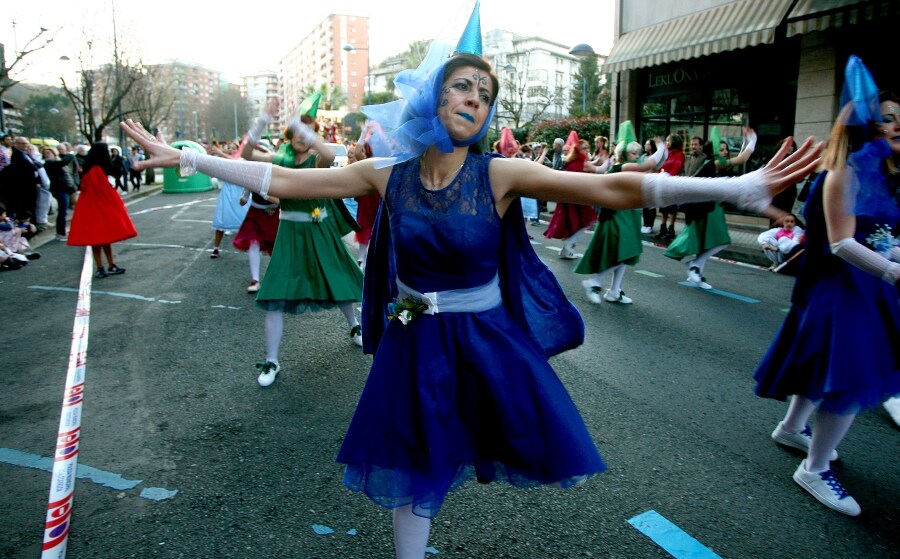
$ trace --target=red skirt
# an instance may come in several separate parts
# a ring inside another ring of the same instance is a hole
[[[374,193],[356,198],[358,206],[356,220],[361,228],[361,230],[355,234],[356,241],[361,244],[368,244],[372,235],[372,231],[381,197],[376,193]]]
[[[71,221],[67,244],[71,246],[98,246],[110,244],[137,236],[137,231],[117,190],[110,185],[107,175],[100,166],[95,166],[82,177],[79,196]]]
[[[593,207],[579,204],[561,203],[557,203],[549,224],[547,229],[544,234],[546,238],[557,239],[567,239],[579,231],[594,224],[597,219],[597,213]]]
[[[278,230],[279,222],[279,210],[276,205],[267,210],[251,206],[238,232],[232,242],[234,247],[242,251],[247,251],[253,242],[257,242],[262,252],[271,255]]]

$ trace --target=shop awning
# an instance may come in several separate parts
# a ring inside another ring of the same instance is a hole
[[[787,36],[791,37],[800,34],[857,24],[882,18],[895,17],[900,10],[900,4],[893,0],[888,1],[838,0],[799,0],[795,7],[791,11],[787,18]]]
[[[636,30],[621,36],[612,49],[606,62],[600,72],[608,73],[663,64],[773,42],[776,28],[784,19],[792,2],[791,0],[739,0],[713,8]]]

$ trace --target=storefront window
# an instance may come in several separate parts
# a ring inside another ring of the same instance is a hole
[[[723,141],[727,141],[732,152],[739,150],[742,142],[742,127],[748,120],[748,112],[747,103],[741,99],[739,90],[735,88],[723,88],[705,92],[697,90],[649,98],[641,106],[641,138],[645,139],[657,136],[664,137],[669,134],[680,134],[686,139],[696,136],[708,139],[711,127],[716,126]]]

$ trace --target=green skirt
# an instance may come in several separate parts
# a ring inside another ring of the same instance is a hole
[[[617,210],[610,219],[598,222],[591,240],[583,257],[573,271],[579,274],[590,274],[599,273],[623,263],[629,265],[634,265],[638,263],[643,247],[640,230],[641,224],[641,212],[637,210]]]
[[[670,244],[664,255],[672,259],[680,260],[687,256],[698,255],[711,248],[731,244],[731,239],[728,233],[724,212],[720,204],[716,203],[715,208],[704,217],[695,220],[690,224],[684,227]]]
[[[325,309],[361,301],[363,274],[341,237],[337,216],[332,214],[318,223],[281,220],[271,258],[256,299],[257,305],[266,310],[296,313]]]

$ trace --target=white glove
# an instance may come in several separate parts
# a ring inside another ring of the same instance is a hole
[[[249,131],[248,134],[249,141],[254,145],[258,144],[260,141],[263,133],[271,122],[272,118],[273,117],[263,110],[254,122]]]
[[[832,253],[852,265],[865,272],[879,277],[894,286],[900,278],[900,264],[891,261],[861,244],[852,237],[848,237],[831,244]]]
[[[297,135],[305,144],[310,145],[314,143],[318,139],[318,135],[308,126],[301,121],[298,116],[294,116],[288,123],[288,127],[294,135]]]
[[[642,180],[642,191],[644,207],[648,208],[717,200],[726,201],[744,209],[759,213],[767,209],[771,203],[771,194],[766,183],[762,178],[762,171],[758,170],[738,177],[724,177],[704,178],[677,176],[672,176],[665,173],[646,173]]]
[[[198,171],[236,185],[242,186],[267,198],[272,174],[272,164],[209,156],[190,149],[182,149],[180,156],[180,170],[182,176],[189,176]]]

